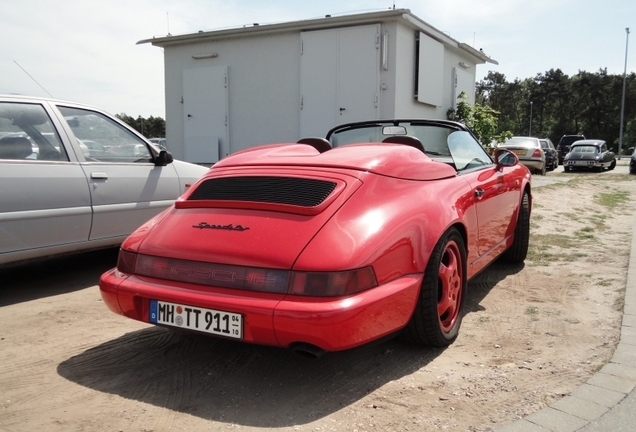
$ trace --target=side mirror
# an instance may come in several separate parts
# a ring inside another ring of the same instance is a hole
[[[498,168],[501,167],[510,167],[518,164],[519,162],[518,156],[509,150],[504,148],[500,148],[495,151],[494,158]]]
[[[165,150],[160,150],[159,155],[155,158],[155,162],[154,162],[156,166],[165,166],[173,162],[173,157],[171,153]]]

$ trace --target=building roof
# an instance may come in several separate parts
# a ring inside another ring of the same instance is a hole
[[[257,23],[247,26],[220,30],[204,31],[180,35],[169,35],[141,40],[137,44],[149,43],[155,46],[165,47],[197,43],[241,37],[267,35],[288,32],[328,29],[354,25],[362,25],[391,20],[395,20],[400,22],[416,31],[420,31],[437,40],[445,45],[453,47],[473,58],[477,64],[489,63],[498,64],[498,62],[485,54],[482,50],[478,50],[464,43],[460,43],[443,32],[438,30],[411,13],[409,9],[392,9],[392,10],[359,14],[335,16],[328,15],[323,18],[312,19],[272,24],[261,25]]]

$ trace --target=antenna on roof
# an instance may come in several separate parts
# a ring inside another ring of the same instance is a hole
[[[169,28],[169,12],[166,13],[167,17],[167,35],[170,36],[171,36]]]
[[[393,0],[393,10],[397,9],[396,8],[395,4],[395,0]]]
[[[21,69],[39,86],[52,98],[54,97],[34,78],[23,68],[14,60],[14,63]]]

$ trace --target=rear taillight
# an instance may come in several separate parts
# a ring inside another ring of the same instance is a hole
[[[373,271],[371,267],[368,267],[360,269],[340,272],[293,272],[289,292],[291,294],[309,296],[340,296],[353,294],[377,286],[377,282]]]
[[[302,272],[228,265],[150,256],[120,250],[117,266],[118,270],[123,273],[209,286],[263,292],[322,297],[331,297],[349,295],[378,286],[373,269],[369,267],[349,271],[331,272]]]
[[[117,270],[123,273],[132,274],[135,272],[135,266],[137,254],[121,249],[120,249],[118,257],[117,266]]]
[[[532,157],[536,158],[540,158],[542,155],[542,151],[540,149],[536,149],[533,154]]]
[[[134,274],[202,285],[267,292],[280,293],[286,293],[289,276],[288,271],[257,268],[210,263],[142,255],[137,257]]]

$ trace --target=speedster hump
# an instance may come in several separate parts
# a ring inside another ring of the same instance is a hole
[[[432,159],[422,152],[412,147],[398,144],[382,143],[361,143],[338,147],[323,153],[307,145],[301,144],[286,144],[258,147],[239,152],[217,163],[214,168],[246,166],[269,166],[316,167],[342,169],[349,169],[409,180],[435,180],[457,176],[457,172],[453,167],[445,163]]]

